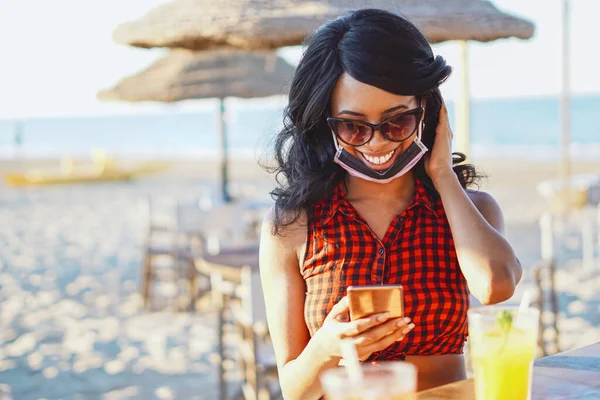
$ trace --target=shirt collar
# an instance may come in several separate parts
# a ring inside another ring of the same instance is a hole
[[[341,182],[335,189],[328,208],[327,206],[324,210],[323,216],[325,225],[331,220],[337,211],[339,211],[349,217],[356,217],[356,210],[352,206],[345,198],[344,182]],[[430,196],[428,194],[425,187],[420,180],[416,179],[415,182],[415,194],[411,203],[407,208],[406,211],[418,206],[421,206],[435,215],[439,216],[435,208],[434,203]]]

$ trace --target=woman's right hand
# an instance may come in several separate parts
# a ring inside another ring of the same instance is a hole
[[[381,313],[353,321],[349,317],[349,302],[346,295],[331,309],[322,326],[314,335],[320,346],[331,358],[341,358],[340,343],[343,339],[351,338],[355,344],[359,359],[364,362],[372,353],[383,350],[395,342],[403,339],[414,327],[409,318],[397,318],[389,319],[389,313]]]

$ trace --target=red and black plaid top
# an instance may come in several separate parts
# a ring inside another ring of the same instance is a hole
[[[301,271],[307,286],[304,314],[311,336],[320,328],[330,310],[346,293],[346,288],[351,285],[402,284],[404,289],[405,315],[409,317],[416,326],[403,341],[396,343],[383,351],[372,355],[369,360],[385,360],[404,359],[405,355],[461,354],[467,335],[467,313],[470,295],[466,281],[459,267],[451,231],[440,199],[432,200],[427,194],[423,185],[417,180],[415,197],[407,209],[395,217],[382,240],[377,237],[345,197],[342,185],[337,188],[331,200],[315,204],[307,214],[308,230],[307,247]]]

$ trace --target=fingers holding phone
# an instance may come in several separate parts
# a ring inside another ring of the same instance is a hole
[[[356,320],[373,315],[373,313],[387,313],[390,319],[389,321],[368,329],[359,334],[354,335],[358,351],[364,351],[363,358],[368,357],[371,353],[385,349],[396,341],[402,340],[407,333],[415,327],[410,323],[410,319],[404,317],[403,286],[398,284],[396,285],[382,285],[352,286],[348,287],[349,308],[351,320]]]
[[[403,294],[401,285],[379,285],[375,286],[359,286],[349,287],[347,296],[343,297],[332,309],[326,318],[322,327],[315,335],[315,340],[319,340],[322,348],[332,357],[341,357],[339,346],[341,340],[348,338],[353,339],[360,359],[365,360],[374,352],[383,350],[397,341],[403,340],[405,335],[415,327],[408,318],[404,318]]]
[[[321,348],[332,358],[341,358],[340,343],[344,339],[357,337],[362,334],[368,332],[377,327],[384,325],[391,320],[388,312],[374,314],[368,317],[357,319],[350,321],[349,314],[349,300],[347,296],[339,301],[332,309],[326,318],[321,328],[313,335],[313,340],[317,340]],[[380,342],[381,338],[373,336],[373,339],[359,347],[367,347],[371,348],[375,344]],[[367,358],[366,353],[357,347],[361,359]]]
[[[378,351],[382,351],[396,342],[403,340],[408,333],[414,328],[414,324],[410,322],[410,318],[395,318],[372,328],[360,334],[353,337],[356,347],[359,359],[364,360],[368,358],[371,354]]]
[[[404,337],[415,326],[410,322],[410,318],[400,317],[402,318],[395,318],[373,327],[359,334],[352,336],[357,346],[362,345],[369,345],[377,342],[387,337],[396,333],[401,334],[399,340],[403,339]]]

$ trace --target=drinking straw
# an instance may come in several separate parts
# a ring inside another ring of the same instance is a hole
[[[350,380],[355,383],[360,383],[364,378],[363,372],[361,368],[360,362],[357,353],[356,348],[352,339],[345,339],[341,341],[340,346],[342,357],[345,362],[344,364],[348,375]]]
[[[520,304],[519,309],[519,313],[523,313],[527,311],[531,302],[531,291],[532,290],[528,289],[524,291]]]

